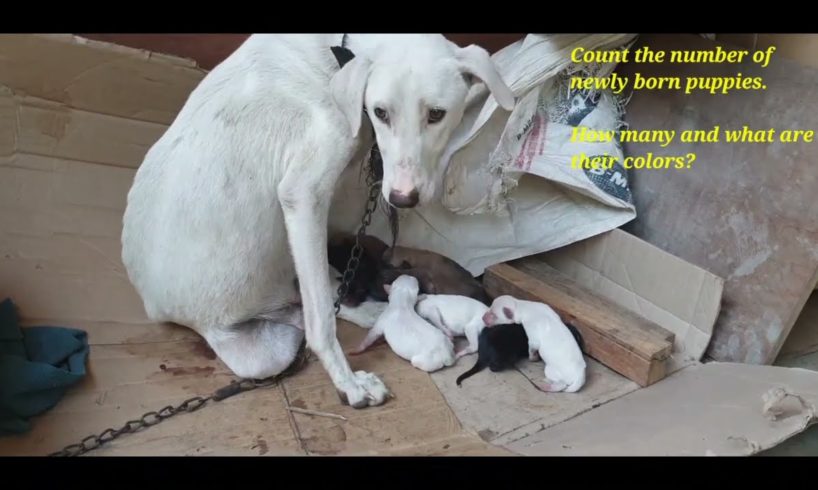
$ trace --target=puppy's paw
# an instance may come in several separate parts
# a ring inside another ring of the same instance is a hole
[[[544,382],[534,382],[535,386],[541,391],[550,393],[563,391],[567,386],[563,383],[556,383],[550,382],[547,380]]]
[[[462,349],[462,350],[455,352],[455,359],[459,359],[464,356],[472,354],[475,352],[467,348]]]

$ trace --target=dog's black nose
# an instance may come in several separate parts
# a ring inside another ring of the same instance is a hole
[[[400,208],[411,208],[417,205],[419,201],[419,194],[416,188],[407,194],[402,193],[394,190],[389,193],[389,202],[394,206]]]

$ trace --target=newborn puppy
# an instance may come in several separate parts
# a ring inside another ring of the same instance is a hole
[[[344,306],[356,307],[370,297],[377,301],[388,301],[388,294],[383,286],[391,283],[400,275],[411,275],[419,281],[420,292],[424,294],[450,294],[470,297],[489,305],[490,299],[479,282],[466,270],[454,261],[442,255],[429,251],[404,247],[391,248],[377,237],[366,235],[361,238],[362,253],[358,268],[343,301]],[[342,274],[346,269],[356,238],[354,234],[337,234],[330,238],[327,245],[329,264]]]
[[[438,295],[427,295],[419,300],[415,308],[418,314],[445,333],[450,339],[455,336],[465,336],[468,341],[468,346],[455,354],[456,359],[478,351],[478,338],[485,325],[482,318],[489,308],[481,302],[470,297],[444,294]]]
[[[362,328],[368,329],[372,328],[377,320],[383,313],[388,305],[388,303],[368,300],[366,300],[357,305],[350,306],[342,302],[337,317],[357,325]],[[341,283],[340,280],[342,274],[329,264],[328,273],[333,302],[337,297],[337,292]]]
[[[442,332],[421,318],[415,311],[414,307],[417,299],[419,289],[418,280],[411,276],[399,276],[391,285],[385,285],[389,298],[389,303],[384,312],[378,319],[361,344],[352,354],[358,354],[363,352],[383,335],[389,345],[396,354],[409,361],[414,367],[428,372],[432,372],[453,364],[455,360],[452,341]]]
[[[342,302],[344,306],[354,307],[359,305],[374,293],[385,301],[387,299],[382,292],[382,286],[378,282],[383,254],[389,248],[384,242],[373,236],[366,235],[361,238],[360,244],[363,249],[360,258],[359,265]],[[339,234],[330,238],[327,245],[328,259],[329,264],[343,275],[346,269],[356,241],[356,236],[352,234]],[[372,289],[377,287],[377,291]]]
[[[469,370],[458,377],[456,382],[459,387],[462,381],[487,367],[493,372],[497,372],[514,367],[516,363],[528,356],[528,339],[522,325],[516,324],[502,324],[483,329],[479,336],[478,359],[475,365]]]
[[[453,260],[440,254],[425,250],[397,246],[384,252],[382,261],[383,265],[380,281],[385,284],[390,283],[395,277],[405,274],[415,276],[420,281],[420,291],[425,294],[443,294],[465,296],[478,300],[488,306],[490,299],[480,283],[465,269]]]
[[[521,300],[506,295],[496,298],[483,318],[486,326],[510,322],[522,324],[528,337],[529,358],[535,360],[537,353],[546,364],[544,372],[546,379],[546,383],[534,383],[538,388],[547,392],[576,392],[585,384],[586,363],[577,341],[571,331],[561,320],[558,314],[551,308],[543,303]]]

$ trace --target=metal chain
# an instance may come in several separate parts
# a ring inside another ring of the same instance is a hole
[[[299,353],[295,361],[283,372],[263,380],[247,379],[237,380],[217,390],[209,396],[197,396],[189,399],[176,406],[169,405],[157,411],[147,412],[138,419],[128,421],[120,429],[108,428],[98,435],[92,435],[82,439],[79,443],[71,444],[56,452],[48,455],[52,457],[76,457],[97,449],[103,445],[112,441],[125,434],[133,433],[145,428],[153,426],[181,413],[191,413],[197,411],[211,401],[218,402],[241,393],[278,384],[282,379],[295,373],[304,365],[307,359],[305,344],[302,343]]]
[[[369,192],[367,203],[362,219],[361,226],[358,230],[353,248],[337,292],[338,296],[334,304],[336,316],[340,311],[341,303],[345,297],[354,278],[360,264],[360,260],[363,250],[361,243],[361,239],[365,236],[367,227],[371,224],[372,216],[377,207],[380,190],[380,181],[377,170],[382,165],[380,152],[376,143],[371,150],[367,171],[366,182]]]

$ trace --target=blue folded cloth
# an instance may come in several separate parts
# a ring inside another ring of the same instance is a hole
[[[69,388],[85,376],[89,348],[86,331],[68,328],[49,326],[38,326],[21,329],[15,305],[9,298],[0,303],[0,436],[27,432],[30,428],[29,418],[43,413],[55,406]]]

